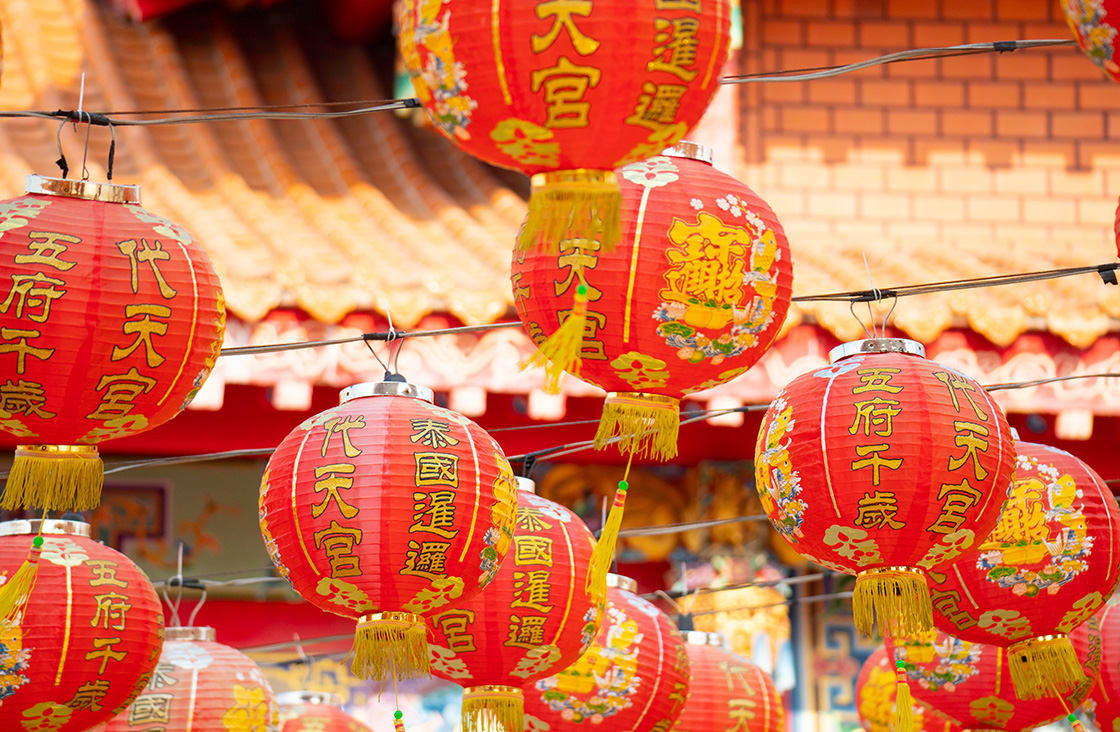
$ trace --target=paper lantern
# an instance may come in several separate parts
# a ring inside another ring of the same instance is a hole
[[[453,600],[466,602],[493,578],[511,542],[516,501],[513,473],[499,445],[470,419],[433,404],[431,389],[391,381],[356,385],[342,391],[340,406],[325,411],[300,424],[284,439],[268,463],[260,491],[260,524],[266,547],[279,572],[301,596],[320,609],[358,621],[352,671],[365,679],[411,678],[428,674],[427,626],[423,616],[439,613]]]
[[[589,650],[573,665],[553,676],[539,680],[525,691],[525,732],[573,732],[604,729],[634,732],[659,732],[670,729],[682,710],[689,694],[690,670],[688,654],[679,632],[670,620],[653,605],[635,594],[637,585],[632,579],[609,574],[606,615],[603,626]]]
[[[372,732],[371,728],[344,712],[341,707],[341,701],[336,695],[313,691],[293,691],[277,694],[277,701],[279,706],[280,732]]]
[[[0,429],[21,439],[0,506],[7,509],[36,506],[52,510],[90,509],[98,505],[103,470],[95,444],[138,433],[160,425],[181,412],[201,387],[219,355],[225,323],[223,292],[207,256],[181,227],[140,207],[139,187],[29,176],[26,196],[0,202]]]
[[[1043,725],[1068,716],[1086,697],[1099,671],[1101,658],[1100,627],[1096,619],[1091,619],[1087,625],[1083,643],[1075,643],[1076,652],[1088,678],[1070,693],[1031,700],[1021,700],[1016,697],[1008,665],[1006,649],[996,646],[969,643],[938,632],[927,633],[921,638],[897,642],[887,639],[887,653],[902,661],[913,698],[955,725],[968,729],[1023,730]]]
[[[856,624],[862,633],[870,635],[874,613],[882,635],[911,635],[933,624],[925,573],[947,564],[993,529],[1015,465],[1012,437],[1003,413],[980,385],[956,370],[925,359],[921,344],[902,339],[874,339],[845,344],[831,352],[831,365],[802,375],[780,390],[763,418],[755,453],[757,487],[763,505],[774,527],[805,557],[821,565],[857,577],[853,602]]]
[[[156,664],[163,638],[163,617],[160,603],[147,576],[123,554],[90,539],[90,524],[76,521],[44,520],[0,522],[0,572],[7,584],[30,551],[36,571],[33,587],[15,617],[0,626],[0,730],[54,730],[65,732],[85,730],[107,720],[129,705],[145,686]],[[32,548],[41,537],[41,547]]]
[[[1082,706],[1100,732],[1120,732],[1120,610],[1115,600],[1098,613],[1097,618],[1100,626],[1101,650],[1100,674]],[[1084,636],[1088,634],[1090,623],[1086,623],[1073,632],[1072,637],[1075,647],[1085,645]]]
[[[278,709],[273,691],[258,665],[238,650],[216,642],[214,629],[210,627],[176,627],[167,629],[165,643],[155,670],[143,691],[127,709],[107,723],[105,732],[149,732],[153,730],[243,730],[249,732],[272,732],[278,725]]]
[[[1115,81],[1120,79],[1120,69],[1116,57],[1116,38],[1118,30],[1116,23],[1120,22],[1120,3],[1116,0],[1062,0],[1061,4],[1068,24],[1080,47],[1094,64],[1104,73]]]
[[[479,594],[431,618],[433,636],[429,643],[433,674],[464,687],[463,730],[473,732],[491,729],[496,723],[503,730],[523,729],[523,687],[572,665],[588,649],[600,628],[605,599],[605,587],[593,588],[590,575],[591,557],[595,541],[583,521],[567,508],[534,494],[533,481],[519,477],[518,509],[511,554],[502,564],[494,580]]]
[[[629,0],[509,0],[487,3],[470,0],[403,0],[398,7],[399,48],[417,95],[437,129],[467,152],[492,164],[516,169],[533,176],[529,215],[519,241],[524,249],[545,240],[553,246],[564,238],[596,238],[608,249],[618,236],[618,188],[613,169],[649,157],[676,143],[697,123],[719,85],[719,73],[730,51],[730,0],[667,0],[636,4]]]
[[[856,706],[863,729],[869,732],[899,732],[896,698],[896,672],[894,662],[889,658],[885,647],[880,647],[864,662],[856,683]],[[961,728],[934,713],[924,704],[912,703],[912,729],[924,732],[961,732]]]
[[[1015,477],[995,528],[969,552],[942,569],[930,573],[935,626],[963,640],[1007,647],[1011,674],[1021,698],[1034,698],[1055,692],[1064,693],[1083,680],[1067,635],[1096,612],[1112,593],[1120,579],[1120,511],[1109,488],[1091,468],[1067,452],[1044,445],[1017,441]]]
[[[666,459],[677,455],[678,402],[682,396],[720,385],[746,372],[772,344],[784,321],[790,302],[792,270],[788,241],[772,209],[746,185],[710,166],[711,151],[687,142],[660,155],[618,170],[622,192],[622,240],[612,252],[604,251],[595,240],[568,238],[561,242],[559,253],[532,252],[514,258],[512,279],[515,304],[525,328],[551,364],[555,378],[563,368],[609,392],[595,445],[601,449],[617,437],[622,451]],[[582,283],[587,293],[575,293]],[[574,293],[579,301],[571,308]]]
[[[670,732],[783,732],[785,728],[783,703],[769,675],[745,659],[725,649],[723,637],[718,634],[695,631],[684,632],[690,666],[690,691],[688,699]]]

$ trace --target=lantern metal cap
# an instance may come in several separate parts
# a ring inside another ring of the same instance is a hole
[[[722,635],[718,633],[698,631],[683,631],[682,634],[686,643],[692,645],[707,646],[724,647],[725,643]]]
[[[608,573],[606,577],[606,584],[608,588],[616,588],[633,593],[637,593],[638,585],[636,580],[622,575],[612,573]]]
[[[216,636],[215,629],[209,626],[187,626],[183,627],[166,627],[164,633],[164,641],[206,641],[211,642],[215,641]]]
[[[367,397],[390,396],[408,397],[420,399],[429,403],[434,403],[434,392],[430,388],[401,381],[382,381],[380,382],[367,382],[353,385],[344,389],[340,393],[340,404],[344,404],[354,399]]]
[[[663,155],[671,157],[686,158],[711,165],[713,161],[713,150],[709,146],[695,142],[682,140],[675,145],[664,150]]]
[[[526,477],[516,476],[515,479],[518,491],[536,494],[536,488],[535,481]]]
[[[59,535],[78,536],[90,538],[91,534],[90,524],[82,521],[49,519],[19,519],[0,522],[0,536],[12,536],[38,534],[41,526],[43,535]]]
[[[922,344],[914,340],[897,338],[876,338],[853,341],[844,343],[832,349],[829,353],[829,363],[835,363],[845,358],[857,355],[873,353],[898,353],[925,357],[925,349]]]
[[[141,199],[139,186],[80,180],[61,179],[29,174],[26,180],[25,193],[56,196],[111,203],[140,205]]]
[[[338,695],[322,691],[306,690],[296,690],[278,693],[276,696],[277,703],[282,706],[305,704],[322,705],[336,707],[341,707],[342,702]]]

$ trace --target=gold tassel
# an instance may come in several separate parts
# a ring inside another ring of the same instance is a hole
[[[863,636],[871,637],[876,623],[881,637],[909,637],[933,628],[932,606],[925,577],[920,570],[907,567],[884,567],[861,572],[857,576],[853,597],[853,612],[856,627]]]
[[[10,511],[25,508],[41,508],[52,511],[77,511],[95,508],[99,503],[103,480],[103,464],[95,447],[74,445],[19,445],[16,450],[14,461],[9,473],[0,507]]]
[[[1066,635],[1051,635],[1017,642],[1008,647],[1007,652],[1010,673],[1017,697],[1026,700],[1037,699],[1051,694],[1062,695],[1070,693],[1079,685],[1085,682],[1086,678],[1072,645]]]
[[[462,732],[522,732],[524,725],[524,704],[522,690],[515,687],[500,685],[488,685],[465,688],[462,702]]]
[[[522,370],[535,366],[544,366],[546,377],[544,388],[547,393],[554,394],[559,393],[559,383],[564,371],[578,377],[581,364],[580,358],[585,330],[588,298],[588,286],[581,282],[577,287],[572,311],[555,332],[540,344],[535,354],[521,365]]]
[[[358,678],[382,681],[389,679],[396,681],[431,677],[426,623],[421,615],[394,611],[360,616],[358,621],[351,670]]]
[[[897,723],[896,732],[913,732],[913,702],[905,670],[904,661],[900,660],[896,662],[896,693],[895,698],[897,717]]]
[[[0,625],[7,625],[19,622],[23,610],[34,587],[37,577],[39,559],[44,541],[42,536],[37,535],[34,538],[26,560],[20,567],[0,588]]]
[[[680,421],[679,412],[679,399],[667,396],[629,392],[614,392],[607,395],[598,429],[594,439],[594,447],[600,451],[614,442],[621,453],[654,458],[661,461],[666,461],[678,456],[677,441]]]
[[[517,247],[519,251],[540,250],[551,252],[558,251],[560,241],[567,239],[590,239],[599,241],[602,253],[612,251],[620,236],[620,218],[621,196],[617,179],[613,171],[576,169],[540,173],[532,176],[532,189],[527,217],[518,235]]]
[[[591,596],[597,599],[606,598],[606,579],[613,562],[623,516],[628,487],[628,481],[624,479],[619,482],[610,512],[592,554],[587,582]]]

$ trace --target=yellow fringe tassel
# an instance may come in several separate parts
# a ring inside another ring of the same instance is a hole
[[[519,251],[539,250],[554,252],[559,250],[559,242],[570,239],[590,239],[599,241],[602,253],[612,251],[620,236],[620,215],[621,197],[617,179],[613,171],[577,169],[542,173],[532,176],[532,189],[527,217],[518,235],[517,247]]]
[[[666,396],[628,392],[609,393],[604,403],[603,412],[594,441],[595,448],[601,450],[615,443],[621,453],[653,458],[664,462],[676,457],[678,453],[677,441],[680,421],[678,399]]]
[[[42,536],[35,536],[26,560],[20,567],[0,588],[0,624],[9,625],[20,621],[23,610],[36,583],[39,559],[43,540]]]
[[[95,508],[99,503],[103,480],[103,464],[95,447],[70,445],[19,445],[16,450],[14,461],[8,476],[0,507],[9,510],[28,508],[41,508],[52,511],[77,511]]]
[[[895,698],[896,702],[897,722],[896,732],[913,732],[913,702],[909,686],[904,670],[901,666],[896,669],[896,693]]]
[[[861,572],[857,576],[853,597],[853,612],[856,627],[863,636],[871,637],[877,621],[880,636],[909,637],[933,628],[932,606],[925,577],[921,571],[906,567],[886,567]]]
[[[572,311],[555,332],[540,344],[536,353],[521,365],[522,370],[535,366],[543,366],[546,374],[544,389],[548,394],[559,394],[559,383],[564,371],[578,377],[581,364],[580,358],[585,330],[588,295],[588,287],[582,283],[577,288]]]
[[[1033,700],[1055,693],[1059,695],[1068,694],[1087,680],[1070,641],[1066,635],[1052,635],[1022,641],[1011,645],[1007,650],[1010,675],[1018,698],[1026,700]]]
[[[431,677],[426,623],[421,615],[396,611],[362,616],[359,620],[356,633],[351,670],[358,678],[380,681],[391,679],[395,681]]]
[[[522,732],[524,725],[524,704],[522,691],[515,687],[499,685],[489,685],[465,688],[462,703],[462,732]]]
[[[614,560],[616,547],[623,517],[626,498],[629,486],[626,479],[619,482],[611,509],[593,552],[588,573],[587,585],[591,596],[597,600],[606,598],[606,579]]]

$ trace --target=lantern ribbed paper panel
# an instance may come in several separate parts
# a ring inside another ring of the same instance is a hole
[[[16,623],[0,628],[0,730],[55,730],[65,732],[85,730],[109,719],[128,705],[145,686],[155,666],[163,638],[163,614],[149,578],[124,555],[89,538],[89,525],[79,521],[11,521],[0,524],[0,570],[6,583],[26,558],[41,524],[43,543],[37,559],[36,580]]]
[[[804,556],[821,565],[857,576],[854,605],[857,627],[870,635],[873,609],[883,635],[907,635],[930,627],[932,618],[924,573],[947,564],[989,533],[996,523],[1015,463],[1012,437],[1003,413],[980,385],[962,373],[923,358],[920,344],[893,338],[848,343],[835,350],[832,365],[800,376],[781,390],[766,412],[759,434],[755,457],[758,493],[774,527]],[[903,348],[909,352],[871,352]]]
[[[541,235],[553,245],[567,235],[600,239],[609,246],[617,236],[618,191],[612,169],[649,157],[680,140],[700,118],[719,85],[720,71],[730,49],[730,0],[659,0],[655,3],[635,3],[630,0],[493,0],[404,0],[398,5],[399,50],[418,96],[436,128],[469,153],[488,162],[534,175],[529,217],[521,239],[526,246],[538,242]]]
[[[1120,602],[1114,600],[1097,614],[1100,630],[1102,649],[1101,654],[1100,673],[1089,695],[1082,707],[1089,715],[1096,727],[1103,732],[1120,732]],[[1087,623],[1075,630],[1071,637],[1076,647],[1086,644],[1084,639],[1091,623]]]
[[[525,690],[525,732],[572,732],[604,729],[634,732],[652,732],[670,729],[682,710],[689,693],[690,669],[687,651],[679,632],[670,620],[653,605],[635,594],[636,584],[627,578],[608,575],[607,610],[603,625],[589,650],[572,665],[556,675],[540,680]]]
[[[40,192],[0,202],[0,401],[0,428],[21,440],[3,498],[3,508],[38,506],[54,510],[89,509],[98,504],[102,471],[94,444],[144,431],[170,420],[189,403],[216,363],[226,322],[222,289],[207,257],[184,229],[140,207],[138,187],[30,177],[28,189]]]
[[[503,562],[494,580],[475,597],[431,618],[433,634],[429,644],[433,674],[464,687],[463,729],[472,732],[500,722],[504,729],[521,729],[523,714],[523,687],[572,665],[594,640],[601,624],[604,587],[598,590],[598,601],[588,579],[594,539],[581,519],[563,506],[523,490],[518,495],[517,519],[511,552]],[[532,482],[521,478],[518,482],[531,488]]]
[[[340,700],[333,695],[319,692],[295,691],[278,694],[280,726],[277,732],[372,732],[371,728],[355,719],[341,709]]]
[[[856,706],[863,729],[869,732],[898,732],[898,710],[896,704],[896,678],[895,667],[884,647],[880,647],[865,661],[856,683]],[[961,728],[934,713],[923,704],[913,703],[912,708],[913,729],[923,732],[960,732]]]
[[[1066,716],[1085,699],[1100,669],[1101,653],[1100,625],[1096,618],[1090,620],[1080,639],[1075,639],[1075,650],[1089,679],[1070,693],[1025,701],[1016,697],[1008,666],[1006,649],[996,646],[969,643],[937,632],[926,634],[924,639],[895,643],[887,639],[888,653],[903,661],[912,698],[955,724],[968,729],[1023,730],[1046,724]]]
[[[301,596],[323,610],[359,621],[353,670],[357,674],[379,679],[426,675],[428,668],[427,627],[422,616],[442,611],[453,601],[467,601],[493,578],[511,543],[516,501],[513,473],[498,444],[483,430],[464,416],[431,404],[431,391],[399,381],[357,385],[343,391],[343,403],[302,423],[287,436],[270,459],[260,489],[260,525],[268,551],[278,570]]]
[[[524,326],[553,368],[566,369],[609,392],[597,440],[599,448],[618,435],[620,450],[667,459],[676,455],[679,398],[718,385],[746,372],[763,355],[778,334],[789,308],[792,268],[788,242],[774,211],[746,185],[710,166],[710,150],[686,142],[669,152],[618,170],[622,193],[622,240],[612,252],[604,251],[595,240],[568,238],[561,242],[559,253],[537,252],[516,256],[511,270],[515,303]],[[556,336],[576,318],[583,324],[563,354],[555,352]],[[577,296],[582,281],[587,294]]]
[[[769,675],[745,659],[721,647],[721,637],[715,633],[685,632],[691,675],[689,697],[670,732],[781,732],[785,729],[783,704]]]
[[[104,732],[149,732],[153,730],[176,730],[266,732],[277,729],[278,709],[273,692],[258,665],[235,648],[215,642],[213,629],[206,627],[167,628],[167,637],[157,666],[147,686],[131,705],[108,723]]]
[[[1116,56],[1117,33],[1120,26],[1120,0],[1060,0],[1068,24],[1082,50],[1099,69],[1114,80],[1120,80],[1120,65]]]
[[[1017,455],[1015,478],[994,530],[969,553],[930,575],[935,624],[942,630],[960,639],[1008,647],[1012,676],[1021,697],[1034,698],[1054,691],[1065,692],[1081,683],[1081,674],[1066,635],[1094,614],[1112,593],[1120,576],[1120,511],[1110,490],[1097,473],[1070,453],[1048,446],[1020,441],[1015,444]]]

